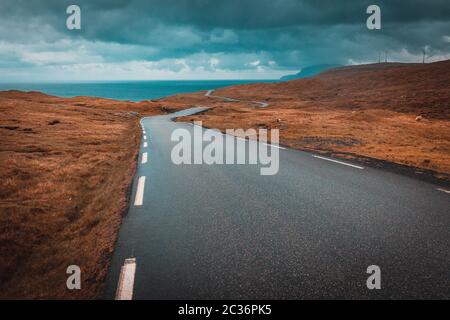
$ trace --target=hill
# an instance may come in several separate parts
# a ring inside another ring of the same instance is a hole
[[[338,157],[349,158],[372,163],[403,166],[421,174],[430,171],[438,176],[448,180],[450,169],[450,71],[450,60],[426,64],[410,64],[388,63],[352,66],[332,69],[310,78],[274,83],[258,83],[228,87],[215,91],[216,95],[229,97],[249,101],[265,101],[269,103],[268,108],[255,108],[254,104],[218,101],[204,97],[202,93],[172,97],[165,100],[166,103],[212,105],[213,109],[203,115],[185,118],[180,120],[202,120],[206,126],[223,130],[227,128],[255,128],[262,127],[279,129],[282,144],[295,148],[323,153],[332,154]]]
[[[297,79],[305,78],[314,76],[330,69],[340,67],[340,65],[334,64],[319,64],[321,65],[317,65],[306,67],[301,69],[301,71],[295,74],[287,75],[280,78],[281,81],[287,81]]]

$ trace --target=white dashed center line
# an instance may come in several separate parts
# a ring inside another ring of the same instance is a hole
[[[147,152],[145,152],[144,154],[143,152],[142,159],[141,163],[144,164],[147,162]]]
[[[141,176],[138,181],[138,184],[135,199],[134,205],[137,206],[141,206],[143,203],[143,199],[145,183],[145,176]]]
[[[132,300],[133,296],[134,284],[135,279],[136,263],[136,258],[125,259],[124,265],[122,266],[117,289],[116,294],[116,300]]]
[[[360,166],[355,165],[340,161],[332,159],[319,156],[313,155],[313,157],[324,160],[333,162],[344,165],[352,167],[363,170],[365,168]]]
[[[148,147],[148,146],[147,142],[144,142],[144,148]]]
[[[145,134],[143,138],[145,139],[143,140],[147,140],[147,138]]]

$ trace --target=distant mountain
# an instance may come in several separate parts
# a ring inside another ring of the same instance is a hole
[[[287,75],[280,78],[281,81],[286,81],[296,79],[304,78],[314,76],[322,72],[332,68],[340,67],[342,65],[330,64],[322,64],[318,65],[315,65],[307,67],[301,69],[301,71],[295,74]]]

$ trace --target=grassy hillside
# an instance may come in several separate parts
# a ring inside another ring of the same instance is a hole
[[[171,102],[175,105],[184,104],[210,105],[214,107],[210,112],[194,117],[187,117],[179,120],[202,120],[206,126],[222,129],[231,128],[276,128],[280,130],[281,143],[295,148],[333,154],[340,157],[353,158],[369,162],[375,159],[414,168],[433,171],[438,176],[448,179],[450,168],[450,61],[445,61],[427,64],[408,64],[388,63],[337,68],[311,78],[301,79],[278,83],[259,83],[228,87],[215,92],[215,94],[250,101],[265,101],[269,103],[268,108],[256,108],[254,104],[226,102],[204,97],[202,93],[166,98],[166,103]]]
[[[83,98],[68,99],[52,97],[38,93],[0,92],[0,132],[1,136],[0,157],[0,298],[94,298],[101,292],[103,280],[105,276],[122,216],[127,206],[127,193],[135,170],[140,138],[139,119],[132,110],[147,114],[160,113],[159,105],[150,103],[128,103],[105,99]],[[70,291],[66,289],[66,267],[72,264],[80,265],[82,272],[82,290]]]

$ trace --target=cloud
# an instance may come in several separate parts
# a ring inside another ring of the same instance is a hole
[[[215,44],[234,44],[238,43],[239,39],[239,38],[236,33],[232,30],[226,29],[216,29],[212,31],[211,31],[210,35],[209,42]]]
[[[111,72],[111,77],[142,78],[143,73],[147,76],[194,77],[250,76],[269,77],[298,70],[307,65],[323,63],[349,63],[374,62],[378,60],[379,52],[389,51],[389,56],[400,61],[421,61],[421,50],[427,45],[433,53],[433,59],[445,59],[450,53],[450,7],[447,0],[420,0],[376,1],[382,11],[382,30],[369,31],[366,27],[366,8],[374,1],[362,0],[353,0],[338,2],[330,0],[185,0],[78,0],[82,15],[82,30],[70,31],[65,28],[66,8],[74,1],[62,0],[2,0],[0,6],[0,81],[8,80],[6,74],[25,79],[42,77],[42,70],[64,70],[74,78],[82,78],[87,69],[94,68],[99,72]]]

